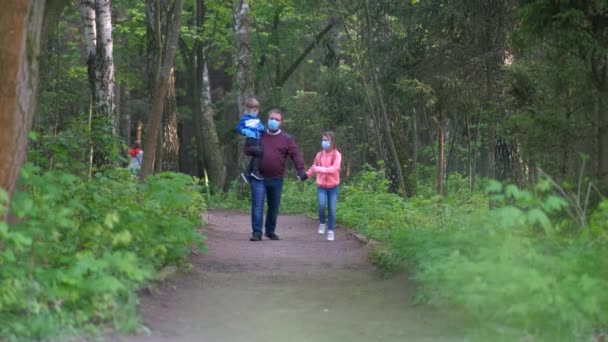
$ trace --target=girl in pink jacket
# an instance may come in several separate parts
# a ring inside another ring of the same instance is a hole
[[[338,193],[338,186],[340,182],[341,158],[341,154],[336,148],[336,136],[334,132],[329,131],[323,133],[321,143],[322,151],[318,152],[311,167],[306,173],[309,178],[316,174],[318,188],[317,189],[319,223],[318,234],[324,234],[327,226],[327,241],[334,241],[334,233],[336,217],[336,208]],[[326,209],[328,213],[326,226]]]

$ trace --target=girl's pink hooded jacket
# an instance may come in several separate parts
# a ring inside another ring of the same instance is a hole
[[[324,151],[318,152],[311,167],[306,173],[308,178],[317,173],[317,186],[324,188],[332,188],[340,184],[341,158],[341,153],[336,149],[328,152]]]

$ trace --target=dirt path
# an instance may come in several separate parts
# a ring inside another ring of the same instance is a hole
[[[282,241],[249,242],[250,220],[247,214],[231,212],[211,211],[206,215],[209,225],[207,232],[209,253],[193,257],[193,272],[175,276],[152,294],[142,297],[141,309],[144,322],[151,330],[151,334],[127,338],[130,342],[185,341],[427,341],[459,341],[463,339],[454,336],[457,326],[439,312],[427,308],[410,306],[409,299],[412,291],[403,277],[382,279],[368,260],[368,248],[342,229],[337,230],[335,242],[328,242],[316,234],[317,222],[302,216],[280,216],[277,231]]]

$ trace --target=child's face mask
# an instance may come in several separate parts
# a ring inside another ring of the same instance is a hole
[[[330,142],[326,139],[323,139],[321,143],[321,146],[323,150],[328,150],[331,146]]]

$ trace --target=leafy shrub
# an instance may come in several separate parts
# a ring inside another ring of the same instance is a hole
[[[134,308],[137,303],[135,292],[145,281],[154,277],[156,269],[166,264],[180,264],[189,253],[192,246],[203,247],[203,237],[196,231],[204,204],[198,189],[186,175],[168,173],[151,176],[145,184],[139,184],[130,178],[127,170],[117,170],[85,180],[69,174],[56,171],[43,172],[38,168],[28,165],[23,170],[20,185],[28,191],[17,192],[12,202],[12,212],[17,218],[17,224],[0,223],[0,335],[10,341],[23,338],[40,339],[59,334],[69,334],[82,329],[95,331],[96,324],[113,321],[120,328],[134,328],[123,323],[134,320]]]
[[[607,325],[608,309],[608,256],[604,248],[583,235],[565,236],[562,232],[565,224],[561,212],[566,207],[566,201],[554,195],[547,182],[540,182],[534,192],[521,190],[514,186],[503,187],[497,183],[491,184],[497,209],[489,211],[480,211],[457,224],[453,220],[442,226],[429,226],[424,229],[400,230],[393,235],[389,244],[393,253],[407,261],[415,271],[415,277],[422,285],[421,299],[441,304],[460,307],[483,324],[476,334],[482,339],[499,335],[509,340],[518,340],[526,337],[543,340],[567,341],[580,340],[588,336],[596,329]]]

